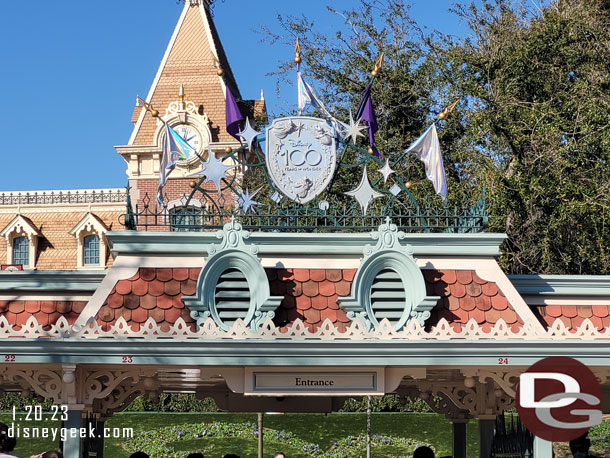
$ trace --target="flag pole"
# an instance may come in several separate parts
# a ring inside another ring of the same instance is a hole
[[[297,73],[300,72],[300,65],[302,61],[301,56],[301,50],[299,40],[299,38],[297,37],[294,51],[295,55],[294,62],[296,63],[297,69]]]
[[[382,66],[385,55],[383,51],[375,63],[372,71],[371,72],[371,77],[367,85],[372,85],[381,71]],[[356,114],[356,120],[360,119],[363,111],[366,104],[366,99],[361,101],[361,103]],[[367,98],[370,97],[370,91],[368,95],[367,93]]]

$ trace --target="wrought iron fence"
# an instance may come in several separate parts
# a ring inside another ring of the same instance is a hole
[[[93,189],[91,190],[42,191],[26,192],[10,192],[0,193],[0,205],[34,205],[57,204],[99,203],[117,203],[126,202],[126,189]]]
[[[533,445],[534,435],[525,428],[518,417],[513,414],[509,414],[508,418],[503,413],[496,418],[496,425],[492,448],[491,458],[528,458],[533,456]]]
[[[292,203],[259,205],[255,210],[244,212],[236,205],[209,205],[208,201],[194,200],[185,195],[181,200],[182,205],[169,207],[166,205],[159,207],[146,195],[141,205],[136,205],[135,211],[130,210],[123,221],[133,222],[130,229],[149,231],[201,231],[221,229],[234,215],[245,229],[253,231],[308,232],[370,231],[379,227],[388,216],[404,232],[448,232],[471,233],[483,231],[487,224],[487,220],[484,197],[473,206],[449,207],[438,207],[431,205],[414,205],[408,200],[395,199],[388,204],[372,206],[364,216],[358,204],[337,202],[327,207],[311,206],[305,207]]]

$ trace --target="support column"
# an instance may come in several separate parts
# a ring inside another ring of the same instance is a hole
[[[452,457],[455,458],[466,458],[466,452],[467,440],[466,436],[468,420],[452,420],[453,432]]]
[[[81,446],[80,429],[82,425],[82,410],[69,410],[67,419],[64,423],[64,427],[66,428],[66,439],[63,445],[63,454],[65,458],[81,458]],[[78,406],[70,406],[70,409],[73,409]]]
[[[479,458],[490,458],[494,433],[495,425],[495,416],[492,417],[486,416],[484,417],[479,417],[478,421],[479,425],[479,437],[480,447]]]
[[[104,435],[103,433],[105,425],[105,419],[100,419],[97,423],[96,429],[96,433],[99,437],[97,439],[96,446],[97,444],[96,451],[96,458],[103,458],[104,454]]]
[[[263,452],[264,442],[263,444],[264,436],[263,413],[259,411],[258,416],[258,458],[263,458]]]
[[[553,456],[552,446],[552,442],[547,441],[539,438],[540,437],[534,437],[534,445],[533,458],[552,458]]]

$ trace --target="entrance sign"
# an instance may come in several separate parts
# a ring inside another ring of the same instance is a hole
[[[300,116],[276,119],[266,130],[266,159],[268,172],[275,187],[292,200],[302,204],[310,201],[322,193],[329,184],[334,174],[336,165],[336,146],[333,136],[333,130],[324,119]]]
[[[590,427],[602,423],[601,402],[601,388],[593,372],[583,364],[573,358],[563,357],[550,357],[537,362],[521,375],[517,392],[516,403],[518,413],[525,426],[533,433],[542,439],[553,442],[567,442],[583,435]]]
[[[245,394],[268,395],[338,395],[355,395],[384,394],[383,377],[383,371],[378,369],[354,372],[294,371],[273,371],[246,369],[245,374]]]

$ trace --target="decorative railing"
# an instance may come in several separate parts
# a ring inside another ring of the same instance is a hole
[[[0,193],[0,205],[37,205],[60,204],[102,203],[117,203],[126,202],[127,196],[125,188],[112,188],[110,189],[93,189],[73,190],[51,191],[11,192]]]
[[[147,194],[131,214],[134,229],[147,231],[152,230],[191,231],[219,230],[235,216],[246,230],[294,232],[368,231],[375,230],[389,217],[400,230],[407,232],[454,232],[465,233],[482,231],[488,224],[484,197],[473,206],[449,207],[440,208],[431,204],[413,205],[410,200],[394,199],[384,205],[372,206],[364,217],[359,206],[353,203],[337,202],[327,207],[300,206],[288,201],[277,204],[272,203],[257,206],[256,211],[244,212],[237,206],[210,205],[209,201],[190,198],[185,195],[180,199],[181,205],[170,208],[166,205],[160,207]]]

